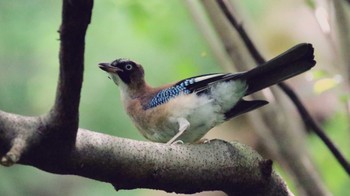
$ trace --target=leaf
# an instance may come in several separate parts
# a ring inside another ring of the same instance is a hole
[[[319,94],[331,89],[335,87],[336,87],[339,82],[338,80],[331,78],[324,78],[322,79],[321,79],[315,82],[314,87],[314,92],[318,93]]]

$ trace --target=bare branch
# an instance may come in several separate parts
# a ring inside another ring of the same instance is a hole
[[[61,41],[59,58],[60,62],[59,77],[55,103],[50,113],[48,121],[53,121],[55,125],[66,126],[64,130],[71,134],[77,131],[78,126],[80,94],[83,78],[84,55],[85,37],[86,31],[91,19],[91,15],[93,4],[93,0],[63,0],[62,13],[62,23],[59,32]]]
[[[63,0],[62,15],[62,23],[59,31],[60,33],[61,45],[59,58],[60,62],[59,77],[55,103],[50,112],[44,116],[36,117],[25,117],[0,111],[0,126],[9,127],[19,133],[17,137],[13,137],[8,146],[5,146],[6,154],[0,160],[3,165],[12,165],[22,158],[28,151],[35,149],[38,145],[61,146],[59,153],[64,153],[69,151],[71,146],[74,145],[75,138],[78,127],[80,94],[83,76],[85,36],[88,24],[90,23],[93,0]],[[46,138],[55,138],[47,144]],[[7,133],[1,130],[1,133],[6,135]],[[15,127],[19,124],[26,125]]]
[[[255,152],[248,147],[235,142],[229,143],[222,141],[214,140],[209,143],[200,145],[169,145],[157,143],[136,141],[114,137],[82,129],[79,129],[75,144],[69,152],[60,153],[62,147],[55,145],[50,145],[55,138],[48,138],[41,144],[28,149],[18,162],[22,164],[31,165],[48,172],[60,174],[72,174],[111,183],[118,189],[150,188],[155,189],[161,189],[169,192],[186,193],[191,193],[209,190],[220,190],[230,194],[261,195],[289,195],[288,189],[282,180],[272,169],[272,161],[263,159]],[[36,127],[40,127],[40,122],[31,122],[32,127],[27,127],[23,117],[9,114],[1,114],[2,117],[9,115],[5,118],[0,118],[0,158],[16,139],[25,136],[26,132],[33,132]],[[15,123],[21,117],[21,121]]]
[[[325,133],[324,131],[316,122],[311,116],[294,91],[287,85],[281,83],[279,85],[288,96],[293,102],[295,105],[298,111],[302,117],[305,124],[312,129],[315,134],[321,139],[331,152],[346,172],[350,175],[350,165],[343,155],[342,154],[335,145]]]
[[[34,132],[29,130],[37,129],[40,122],[39,118],[33,117],[26,117],[0,111],[0,140],[3,142],[0,142],[0,164],[6,166],[10,166],[18,162],[25,153],[29,150],[31,146],[35,145],[35,143],[39,141],[41,137],[37,134],[33,133]]]
[[[217,2],[228,20],[231,24],[237,31],[238,32],[249,51],[253,58],[257,64],[262,64],[266,62],[260,53],[257,49],[245,30],[242,25],[242,24],[237,21],[233,14],[233,11],[228,5],[227,1],[223,0],[217,0]]]

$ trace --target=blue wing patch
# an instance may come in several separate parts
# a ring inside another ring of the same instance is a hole
[[[195,83],[195,79],[193,78],[189,78],[191,79],[187,79],[173,86],[166,89],[164,89],[158,92],[149,102],[146,106],[145,109],[149,109],[158,106],[167,102],[171,99],[182,94],[189,94],[193,92],[187,88],[189,86]]]
[[[148,109],[156,107],[167,102],[171,99],[180,95],[181,94],[186,94],[195,93],[199,95],[207,93],[211,86],[219,82],[221,82],[228,81],[233,79],[238,75],[236,74],[222,74],[217,73],[213,74],[207,74],[194,77],[182,80],[177,83],[171,87],[164,89],[160,91],[153,97],[152,97],[144,107],[145,110]]]

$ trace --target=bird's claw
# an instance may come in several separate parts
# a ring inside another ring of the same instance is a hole
[[[210,142],[210,140],[205,138],[200,139],[197,143],[200,144],[209,144]]]

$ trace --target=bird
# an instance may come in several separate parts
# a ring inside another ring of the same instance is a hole
[[[194,143],[199,142],[206,133],[214,127],[232,118],[256,109],[269,103],[264,100],[246,100],[246,96],[295,76],[311,69],[317,63],[314,59],[314,49],[311,43],[301,43],[265,63],[245,72],[231,73],[217,73],[207,74],[191,77],[169,84],[158,87],[151,87],[145,80],[145,72],[141,64],[128,59],[122,58],[117,59],[109,63],[98,63],[99,68],[108,73],[110,77],[119,88],[122,102],[127,113],[137,128],[144,137],[150,141],[169,144],[178,143]]]

